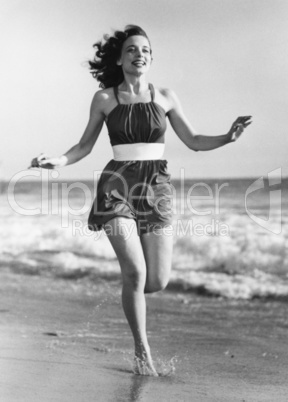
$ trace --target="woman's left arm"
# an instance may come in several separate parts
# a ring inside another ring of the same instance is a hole
[[[251,116],[243,116],[239,117],[235,120],[227,134],[216,136],[198,135],[187,119],[183,111],[179,100],[175,93],[170,90],[165,90],[166,99],[169,101],[170,109],[167,114],[171,125],[175,132],[183,143],[189,148],[195,151],[206,151],[215,149],[237,140],[243,132],[246,127],[251,123]]]

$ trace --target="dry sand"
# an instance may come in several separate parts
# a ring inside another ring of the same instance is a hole
[[[170,364],[176,369],[174,374],[157,378],[137,376],[132,373],[130,363],[132,359],[132,339],[120,303],[120,287],[118,281],[108,283],[102,280],[94,285],[83,280],[75,281],[17,274],[2,270],[0,277],[0,374],[0,402],[29,401],[45,402],[136,401],[196,401],[247,402],[260,401],[279,402],[288,401],[287,375],[288,371],[287,303],[272,301],[234,301],[165,291],[148,297],[148,331],[152,350],[159,371],[168,372],[170,368],[169,361],[176,356],[178,361]]]

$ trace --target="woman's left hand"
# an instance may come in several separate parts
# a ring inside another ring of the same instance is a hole
[[[236,119],[228,133],[229,139],[230,137],[230,142],[233,142],[237,140],[241,135],[246,127],[252,123],[252,121],[248,121],[253,117],[251,116],[241,116]]]

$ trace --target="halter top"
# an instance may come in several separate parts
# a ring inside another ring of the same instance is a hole
[[[106,123],[108,130],[108,134],[110,138],[111,146],[123,144],[144,143],[164,143],[165,139],[164,137],[167,125],[166,122],[166,113],[162,106],[154,102],[155,92],[153,85],[149,83],[151,98],[151,102],[142,102],[130,104],[121,104],[118,97],[118,88],[114,86],[114,92],[117,103],[116,107],[108,114]]]

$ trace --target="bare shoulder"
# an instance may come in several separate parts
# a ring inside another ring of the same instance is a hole
[[[95,94],[92,101],[91,108],[91,112],[98,113],[100,112],[101,114],[105,115],[107,114],[107,110],[109,110],[110,106],[114,101],[114,95],[113,88],[105,88],[107,89],[98,90]]]
[[[168,101],[172,103],[179,102],[179,100],[175,92],[175,91],[170,88],[163,88],[159,89],[161,90],[163,95]]]
[[[174,107],[180,103],[176,94],[172,89],[168,88],[162,88],[158,87],[160,88],[156,88],[156,97],[158,93],[159,99],[159,104],[162,100],[162,104],[164,104],[167,111],[167,113],[173,109],[176,108]]]

